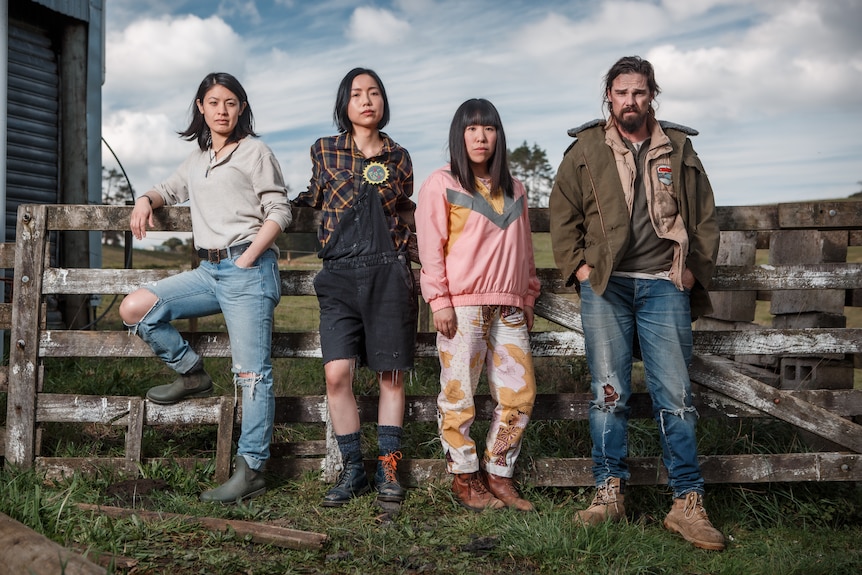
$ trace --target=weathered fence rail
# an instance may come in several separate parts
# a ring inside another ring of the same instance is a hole
[[[819,452],[705,456],[701,460],[707,482],[854,481],[862,480],[862,427],[852,421],[862,415],[862,390],[852,389],[853,360],[862,357],[862,329],[841,323],[843,306],[862,306],[862,263],[846,263],[847,248],[862,246],[862,202],[818,202],[764,206],[717,208],[722,235],[722,251],[714,282],[717,312],[695,331],[695,359],[692,370],[698,410],[705,417],[774,417],[830,442],[831,449]],[[37,465],[57,474],[111,465],[135,474],[142,458],[142,434],[146,425],[217,425],[216,480],[225,480],[229,472],[231,445],[240,414],[232,395],[187,401],[171,406],[159,406],[137,396],[105,396],[41,393],[45,357],[150,357],[152,353],[140,339],[119,331],[79,331],[46,328],[44,299],[51,294],[123,294],[179,270],[60,269],[52,266],[47,256],[49,236],[56,232],[84,230],[126,230],[131,208],[112,206],[26,205],[19,208],[16,246],[0,248],[0,264],[14,268],[12,303],[0,305],[0,328],[9,326],[10,360],[0,379],[0,392],[7,391],[5,460],[20,466]],[[531,346],[535,357],[584,355],[578,302],[553,268],[538,271],[544,289],[535,312],[564,329],[533,334]],[[97,423],[125,427],[125,457],[56,458],[39,456],[38,427],[48,422]],[[323,441],[274,445],[270,469],[289,476],[316,469],[331,477],[334,450]],[[521,473],[540,486],[592,485],[589,457],[526,460]],[[540,394],[534,413],[534,420],[586,420],[589,396],[582,393]],[[277,397],[276,424],[326,423],[327,411],[323,396]],[[320,358],[318,333],[273,333],[274,358]],[[405,459],[398,469],[411,484],[446,473],[443,459]],[[229,357],[227,333],[187,333],[195,348],[208,357]],[[631,458],[632,483],[661,483],[666,479],[659,458]],[[313,271],[281,271],[283,296],[313,295]],[[436,421],[435,396],[410,396],[407,405],[405,422]],[[157,230],[191,231],[188,208],[168,208],[156,212]],[[752,324],[756,301],[769,301],[778,318],[772,328]],[[788,244],[818,246],[827,256],[787,261]],[[318,218],[311,210],[298,210],[290,232],[314,232]],[[435,357],[434,334],[420,331],[416,350],[419,357]],[[647,394],[635,394],[633,418],[652,417]],[[361,420],[374,421],[377,398],[359,397]],[[548,210],[532,209],[533,232],[548,232]],[[492,408],[490,397],[482,395],[477,401],[478,417],[487,419]],[[770,249],[770,264],[756,265],[753,256],[757,250]],[[799,293],[825,297],[814,303]],[[781,301],[785,293],[799,301]],[[186,459],[178,462],[189,465],[198,460]]]

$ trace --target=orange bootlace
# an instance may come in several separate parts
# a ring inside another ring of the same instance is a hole
[[[379,456],[378,458],[382,463],[382,467],[386,483],[392,483],[397,481],[396,471],[397,467],[397,461],[402,459],[402,454],[399,450],[385,455]]]

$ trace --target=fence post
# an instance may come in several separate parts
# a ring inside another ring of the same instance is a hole
[[[11,332],[7,405],[7,430],[5,455],[8,462],[23,468],[31,468],[35,458],[35,411],[38,375],[39,329],[41,307],[42,279],[48,239],[47,228],[47,208],[43,205],[21,205],[18,210],[13,291],[12,327]]]
[[[324,401],[324,414],[326,445],[326,453],[323,461],[322,480],[327,483],[333,483],[336,479],[338,474],[343,467],[340,453],[333,428],[327,398]]]

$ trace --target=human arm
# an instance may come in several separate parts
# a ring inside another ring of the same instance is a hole
[[[146,237],[146,229],[154,227],[153,214],[154,210],[164,205],[164,201],[160,195],[152,189],[136,199],[130,218],[130,229],[134,237],[139,240]]]
[[[523,311],[528,331],[532,330],[534,322],[534,309],[532,306],[528,306],[524,305]]]
[[[442,335],[451,339],[457,332],[457,318],[454,307],[447,307],[438,310],[433,313],[433,318],[435,329]]]
[[[587,279],[591,268],[586,266],[584,230],[584,217],[582,196],[578,174],[578,167],[574,159],[574,148],[564,158],[558,170],[549,200],[550,231],[554,256],[557,267],[561,270],[564,283],[568,286]]]
[[[277,238],[283,231],[280,225],[272,220],[266,220],[258,231],[252,243],[235,261],[235,265],[240,268],[246,268],[251,267],[258,258],[262,254],[273,245]]]
[[[685,287],[690,289],[698,282],[704,289],[709,287],[716,263],[720,239],[720,233],[715,213],[715,202],[712,188],[702,163],[693,148],[688,138],[685,143],[683,160],[686,191],[685,197],[687,201],[686,225],[689,241],[689,249],[686,259],[686,269],[683,274],[682,282]]]
[[[526,201],[526,192],[522,184],[519,180],[515,179],[515,186],[520,189],[520,197],[524,198],[523,212],[522,217],[525,225],[523,227],[524,232],[522,237],[523,249],[523,253],[527,255],[524,260],[528,277],[527,292],[524,297],[523,311],[527,324],[528,330],[532,330],[534,318],[534,312],[535,302],[541,292],[541,284],[538,278],[536,270],[531,229],[529,215],[529,207]]]
[[[442,333],[454,335],[457,325],[454,321],[454,311],[450,296],[448,279],[446,275],[445,248],[448,243],[449,209],[445,194],[445,182],[440,171],[432,173],[420,188],[416,214],[416,229],[420,261],[422,266],[420,273],[420,284],[423,297],[429,305],[434,315],[435,328]],[[438,311],[450,309],[452,317],[448,317],[449,311],[438,316]]]
[[[186,176],[191,158],[189,156],[168,179],[149,190],[136,199],[130,218],[130,229],[136,239],[142,239],[146,237],[146,229],[154,227],[153,211],[169,204],[167,197],[171,203],[178,203],[188,198],[187,191],[187,180]]]
[[[403,155],[398,167],[401,173],[401,182],[400,191],[396,198],[395,211],[399,220],[412,230],[415,230],[415,217],[416,203],[411,199],[414,189],[414,177],[412,164],[412,160],[407,151],[402,148]]]
[[[270,149],[266,148],[266,152],[262,154],[259,161],[251,173],[251,180],[254,191],[264,215],[264,220],[247,250],[237,258],[236,262],[237,267],[246,268],[252,266],[258,257],[273,246],[277,238],[290,224],[292,220],[290,205],[287,199],[287,190],[279,163]]]
[[[322,179],[324,157],[321,140],[317,140],[310,150],[310,154],[312,165],[312,175],[309,181],[308,188],[291,201],[291,205],[296,206],[304,206],[311,207],[315,209],[321,209],[323,202],[323,193],[324,187]]]

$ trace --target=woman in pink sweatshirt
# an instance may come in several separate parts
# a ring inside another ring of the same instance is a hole
[[[534,510],[531,503],[520,496],[512,479],[525,428],[532,411],[536,390],[529,336],[533,321],[533,307],[541,289],[535,269],[525,187],[511,176],[508,166],[506,141],[499,113],[490,101],[472,98],[460,105],[452,121],[449,136],[450,164],[430,174],[420,190],[415,221],[421,262],[421,290],[433,313],[441,371],[441,391],[438,397],[438,425],[448,469],[454,476],[452,490],[460,505],[473,510],[508,507],[524,511]],[[476,446],[469,433],[475,417],[474,396],[484,363],[490,390],[496,405],[486,440],[481,469]]]

